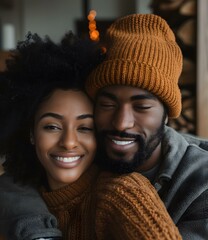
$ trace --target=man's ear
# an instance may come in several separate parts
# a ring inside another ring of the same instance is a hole
[[[33,146],[35,144],[34,140],[34,136],[31,130],[30,132],[30,142]]]
[[[166,115],[165,120],[165,124],[167,124],[169,119],[168,120],[168,115]]]
[[[164,105],[163,104],[164,110],[164,115],[163,116],[164,124],[167,125],[168,123],[169,118],[168,117],[168,108]]]

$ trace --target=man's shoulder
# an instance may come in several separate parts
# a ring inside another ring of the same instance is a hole
[[[208,189],[208,171],[207,173],[208,165],[208,152],[206,149],[208,146],[207,140],[198,138],[198,137],[192,135],[179,133],[174,130],[170,128],[166,130],[166,143],[165,147],[166,147],[165,151],[166,156],[161,169],[160,170],[160,178],[164,176],[170,178],[175,188],[176,186],[181,187],[184,183],[186,186],[187,182],[190,186],[196,185],[196,189],[199,189],[201,184],[201,188]]]
[[[182,146],[185,150],[188,146],[197,146],[202,149],[208,151],[208,138],[202,138],[196,135],[195,135],[188,133],[184,133],[176,130],[170,127],[166,126],[165,129],[165,141],[169,143],[167,144],[171,144],[175,143],[174,145],[177,147],[181,146],[180,147],[180,151]]]
[[[208,151],[208,139],[204,138],[201,138],[195,135],[188,134],[182,133],[181,135],[183,136],[188,143],[192,145],[192,144],[195,145],[196,145],[205,150]]]

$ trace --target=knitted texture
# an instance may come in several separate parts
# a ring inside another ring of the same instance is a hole
[[[139,173],[133,173],[125,175],[116,176],[110,173],[104,173],[99,178],[97,186],[97,204],[96,227],[97,239],[102,240],[112,239],[117,240],[135,240],[139,239],[144,240],[151,240],[155,239],[160,240],[178,240],[182,238],[177,228],[170,217],[163,203],[159,197],[156,191],[149,181]]]
[[[112,24],[107,31],[106,36],[106,45],[107,51],[105,60],[92,71],[88,78],[86,85],[86,89],[89,95],[94,98],[98,90],[106,86],[117,85],[124,85],[142,88],[154,94],[167,106],[169,117],[174,118],[179,117],[181,110],[181,94],[178,85],[178,80],[182,70],[182,54],[180,49],[175,40],[174,34],[164,19],[154,14],[133,14],[119,19]]]
[[[99,172],[96,166],[92,166],[89,170],[82,175],[77,181],[67,186],[57,190],[51,192],[41,191],[44,199],[47,205],[50,212],[56,217],[58,221],[59,227],[63,235],[63,240],[91,240],[95,239],[94,216],[94,209],[95,205],[92,198],[93,187],[93,183],[95,183]]]
[[[59,227],[63,234],[63,240],[107,240],[112,239],[117,240],[150,240],[154,239],[161,240],[177,240],[181,239],[180,235],[158,195],[153,187],[148,180],[141,175],[136,173],[119,176],[108,173],[100,174],[97,168],[93,166],[85,173],[76,182],[58,190],[50,192],[42,192],[42,196],[46,202],[49,209],[58,219]]]

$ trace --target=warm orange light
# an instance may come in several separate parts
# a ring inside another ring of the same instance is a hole
[[[101,50],[104,55],[107,51],[106,47],[102,46],[101,49]]]
[[[96,29],[96,22],[94,21],[95,22],[90,22],[89,24],[89,28],[91,31]]]
[[[89,32],[90,39],[94,41],[98,41],[99,39],[99,33],[97,29],[96,24],[95,18],[97,14],[95,10],[91,10],[89,13],[87,19],[88,17],[89,22],[88,27],[90,31]]]
[[[91,21],[95,19],[97,13],[95,12],[97,11],[91,10],[88,15],[88,17],[87,17],[89,21]]]
[[[87,18],[88,18],[89,21],[93,21],[95,17],[93,16],[95,15],[89,14]]]
[[[97,15],[96,11],[95,10],[91,10],[90,13],[91,14],[95,16]]]
[[[94,41],[100,40],[99,39],[99,32],[96,30],[92,31],[90,34],[90,38]]]

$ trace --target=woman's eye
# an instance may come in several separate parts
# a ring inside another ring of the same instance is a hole
[[[53,125],[47,125],[43,127],[45,130],[49,130],[50,132],[50,130],[53,131],[57,130],[61,130],[61,128],[57,126]]]
[[[90,127],[83,127],[85,126],[81,127],[80,126],[79,130],[85,132],[93,131],[94,129]]]

